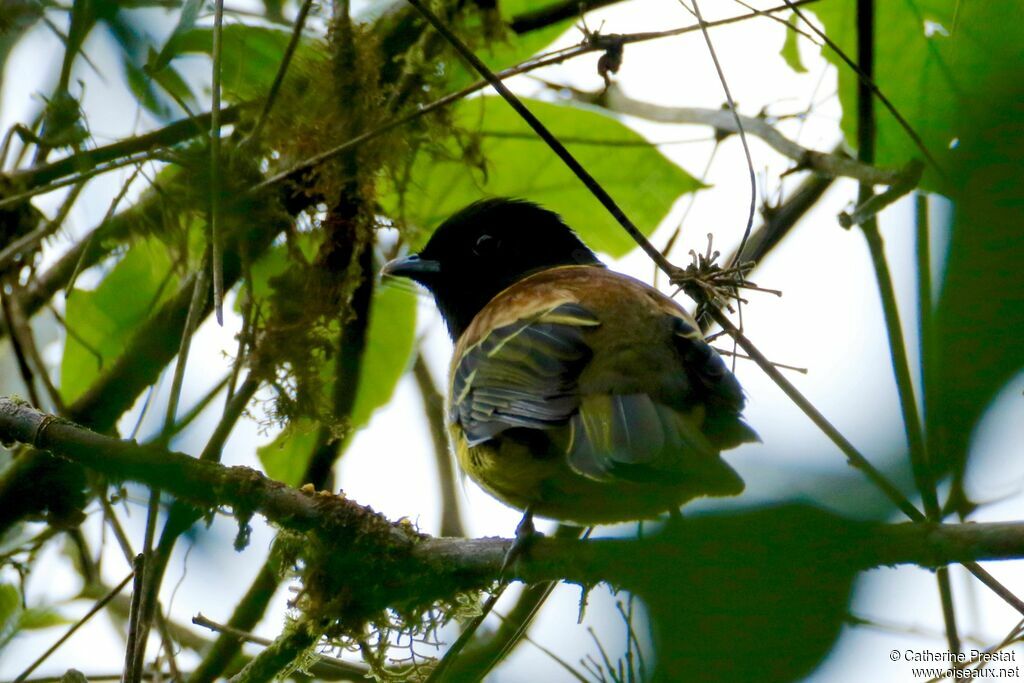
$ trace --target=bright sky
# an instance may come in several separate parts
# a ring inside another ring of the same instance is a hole
[[[744,312],[745,331],[772,360],[809,368],[808,375],[787,375],[874,462],[904,485],[910,480],[905,464],[891,460],[902,431],[878,299],[862,235],[840,229],[835,218],[857,195],[854,183],[839,180],[790,237],[754,273],[757,284],[785,292],[782,298],[753,293]],[[744,446],[726,455],[747,481],[747,490],[738,501],[697,502],[693,508],[711,508],[801,498],[850,514],[872,508],[882,498],[846,464],[840,454],[754,365],[740,361],[736,370],[749,396],[748,418],[765,443]],[[794,115],[815,104],[810,117],[780,121],[781,131],[808,147],[828,151],[839,138],[835,72],[804,39],[799,42],[807,74],[795,74],[779,55],[785,28],[767,18],[713,30],[712,37],[733,94],[745,114]],[[426,532],[436,533],[440,518],[431,447],[415,385],[407,375],[392,400],[355,439],[341,465],[339,483],[351,497],[393,518],[408,517]],[[942,649],[942,621],[934,580],[923,570],[904,568],[869,571],[858,582],[853,612],[896,630],[847,629],[830,657],[809,681],[907,681],[910,673],[887,659],[891,648]],[[272,534],[258,524],[249,548],[238,557],[230,548],[235,526],[224,517],[200,535],[214,536],[191,551],[181,542],[170,566],[161,599],[175,620],[186,624],[197,611],[222,622],[260,565]],[[627,47],[618,81],[630,96],[657,104],[718,107],[724,98],[701,35],[695,34]],[[740,239],[749,195],[746,165],[735,135],[720,146],[705,180],[712,188],[678,202],[653,239],[662,245],[688,208],[683,241],[674,258],[683,263],[690,248],[704,250],[707,231],[714,232],[716,247],[726,253]],[[976,499],[996,501],[979,509],[978,521],[1020,518],[1024,459],[1010,459],[1024,414],[1020,400],[1024,379],[1020,376],[985,419],[974,442],[978,454],[968,483]],[[578,588],[559,587],[530,634],[569,662],[597,652],[585,627],[592,626],[610,652],[622,644],[624,627],[614,611],[615,599],[602,589],[593,592],[583,626],[576,626]],[[103,77],[79,63],[74,76],[85,83],[85,108],[98,144],[116,138],[135,127],[136,106],[122,88],[113,50],[95,35],[86,48]],[[51,34],[38,28],[16,51],[7,65],[0,120],[4,130],[28,114],[27,92],[48,93],[39,64],[58,60],[63,50]],[[997,643],[1016,622],[1014,613],[956,567],[952,579],[967,647]],[[909,347],[915,349],[912,206],[904,200],[882,214],[881,225],[898,291]],[[223,329],[206,323],[193,344],[182,405],[190,405],[224,371],[240,321],[230,313]],[[671,0],[634,0],[587,15],[590,27],[618,33],[659,30],[693,22],[688,12]],[[88,673],[116,670],[121,662],[119,627],[104,626],[77,635],[37,674],[58,674],[71,664]],[[511,535],[520,516],[466,483],[462,492],[462,512],[471,535]],[[527,642],[491,680],[572,680],[545,655]],[[29,583],[29,600],[73,596],[79,583],[53,548]],[[75,235],[99,221],[125,176],[116,172],[95,181],[70,215]],[[427,358],[436,378],[444,377],[451,348],[430,299],[421,296],[419,328]],[[225,450],[226,464],[256,465],[255,448],[273,438],[248,421],[237,427]],[[600,86],[593,55],[544,71],[543,78],[593,90]],[[791,164],[752,138],[750,147],[761,187],[777,197],[779,177]],[[0,663],[0,679],[11,678],[55,638],[56,630],[21,637],[12,655]],[[700,177],[714,146],[710,142],[662,145],[663,154]],[[708,129],[627,121],[656,142],[709,137]],[[175,449],[197,454],[216,419],[219,403]],[[288,595],[283,590],[256,632],[272,639],[280,630]],[[653,266],[638,251],[613,266],[649,282]],[[990,570],[1013,589],[1024,592],[1024,575],[1017,564],[992,564]],[[49,342],[47,358],[60,361],[61,333],[43,318],[38,333]],[[737,4],[703,2],[707,20],[743,11]],[[116,583],[128,570],[111,546],[106,581]],[[126,521],[133,538],[141,538],[145,510],[134,504]],[[0,393],[20,392],[13,370],[0,364]],[[521,76],[512,83],[518,92],[552,98],[535,82]],[[949,207],[940,199],[932,200],[933,225],[942,226]],[[94,512],[85,528],[98,539],[101,518]],[[51,195],[36,204],[51,214],[60,197]],[[577,43],[579,34],[572,30],[557,45]],[[154,400],[164,406],[170,376]],[[80,615],[88,606],[78,602],[66,612]],[[783,183],[784,195],[799,182],[799,176]],[[152,427],[161,410],[154,410],[142,428]],[[629,525],[598,534],[632,533]],[[933,253],[942,253],[943,240],[938,236]],[[144,114],[140,126],[153,125]]]

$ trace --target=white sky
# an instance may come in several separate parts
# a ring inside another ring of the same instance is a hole
[[[902,431],[874,278],[861,234],[840,229],[834,216],[851,205],[857,189],[851,181],[838,181],[789,238],[756,270],[755,282],[785,292],[781,299],[754,293],[743,314],[746,332],[771,359],[809,368],[809,375],[786,375],[873,461],[905,486],[909,480],[906,464],[889,460]],[[749,396],[748,419],[765,441],[726,454],[747,481],[747,490],[738,501],[704,501],[693,506],[706,508],[802,498],[854,515],[881,499],[845,462],[840,454],[757,368],[740,360],[737,372]],[[765,19],[713,30],[712,36],[734,97],[744,113],[792,114],[816,102],[810,117],[779,123],[781,131],[809,147],[828,151],[839,138],[835,72],[806,41],[799,41],[807,74],[794,74],[779,55],[785,31],[778,23]],[[408,517],[429,533],[437,532],[440,518],[431,448],[416,389],[409,375],[400,382],[393,399],[354,440],[340,467],[339,483],[351,497],[393,518]],[[903,681],[911,678],[907,666],[888,661],[891,648],[943,650],[942,622],[934,579],[921,569],[901,568],[869,571],[859,579],[852,608],[856,615],[896,627],[896,632],[848,627],[831,655],[809,681]],[[197,611],[222,622],[261,564],[272,534],[258,523],[249,548],[238,556],[229,548],[235,525],[221,518],[203,535],[215,535],[189,553],[183,541],[170,565],[161,599],[175,620],[186,624]],[[718,107],[724,99],[701,36],[696,34],[627,47],[618,81],[630,96],[658,104]],[[967,483],[974,498],[994,502],[979,509],[978,521],[1020,518],[1024,460],[1018,458],[1024,376],[1007,388],[977,432],[975,461]],[[697,195],[674,259],[681,263],[690,248],[703,250],[706,232],[715,232],[716,247],[725,253],[739,240],[748,201],[747,172],[737,137],[721,145],[706,181],[713,187]],[[593,626],[610,652],[621,644],[623,627],[614,612],[614,598],[601,588],[593,592],[584,626],[576,626],[578,588],[560,587],[530,633],[570,663],[596,651],[585,626]],[[112,48],[94,35],[86,49],[104,77],[79,63],[74,76],[85,81],[85,107],[98,144],[132,131],[137,117],[134,101],[124,91]],[[0,118],[4,131],[35,108],[25,95],[51,90],[39,78],[58,63],[63,50],[50,33],[37,28],[8,61]],[[997,643],[1018,620],[1014,613],[957,567],[951,572],[961,630],[969,648]],[[909,348],[916,349],[912,205],[904,200],[881,215],[881,226],[896,283]],[[36,674],[58,674],[72,665],[88,673],[117,671],[122,657],[119,629],[104,626],[84,629]],[[230,314],[224,328],[204,324],[194,343],[181,405],[189,406],[226,367],[224,352],[233,353],[239,321]],[[670,0],[634,0],[588,15],[588,25],[619,33],[659,30],[692,22],[686,11]],[[461,506],[470,535],[510,535],[520,516],[466,483]],[[29,601],[74,596],[79,582],[52,546],[29,583]],[[506,682],[572,680],[554,662],[526,643],[491,680]],[[98,222],[125,175],[114,172],[93,182],[71,213],[72,234],[80,234]],[[428,361],[438,379],[445,374],[451,346],[429,299],[421,297],[418,323]],[[54,640],[60,629],[19,637],[0,664],[0,680],[12,677]],[[256,465],[255,448],[273,438],[248,421],[236,428],[225,450],[225,464]],[[595,90],[600,84],[594,55],[548,69],[543,78]],[[756,170],[772,192],[788,163],[757,140],[750,140]],[[665,155],[699,177],[712,148],[710,143],[662,146]],[[653,141],[705,137],[707,129],[628,121]],[[215,421],[220,402],[175,449],[197,454]],[[257,632],[272,639],[281,629],[287,594],[282,590]],[[650,282],[652,264],[638,251],[613,265],[618,269]],[[1020,563],[999,563],[987,567],[1017,593],[1024,592]],[[48,341],[47,358],[59,361],[62,339],[51,322],[41,318],[39,334]],[[688,196],[675,205],[653,240],[662,245],[691,201]],[[107,582],[118,582],[128,570],[112,547],[105,563]],[[742,11],[738,4],[703,2],[707,19]],[[0,364],[0,393],[21,392],[12,369]],[[137,505],[125,521],[133,539],[141,539],[144,513]],[[932,200],[933,224],[940,227],[949,206],[939,199]],[[512,82],[520,93],[537,94],[537,83],[521,77]],[[40,198],[36,204],[51,215],[60,195]],[[84,612],[89,605],[76,601],[65,610],[71,617]],[[86,530],[98,537],[99,515],[93,511]],[[154,405],[163,406],[170,379],[164,381]],[[570,31],[557,45],[576,43],[579,34]],[[629,525],[598,533],[630,533]],[[786,180],[788,192],[800,179]],[[141,114],[141,127],[154,125]],[[110,624],[104,614],[95,623]]]

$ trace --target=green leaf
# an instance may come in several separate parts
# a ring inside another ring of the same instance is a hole
[[[152,55],[145,68],[148,73],[154,73],[166,67],[174,55],[175,41],[182,34],[194,28],[200,10],[204,0],[186,0],[179,15],[179,20],[173,32],[158,54]]]
[[[404,202],[395,191],[382,200],[387,210],[424,231],[431,230],[449,215],[473,201],[488,196],[511,196],[533,200],[560,213],[591,247],[617,258],[636,247],[634,242],[566,166],[499,97],[483,97],[466,101],[452,111],[455,127],[474,134],[461,146],[453,136],[444,141],[440,153],[433,156],[422,150],[416,158]],[[701,188],[701,183],[663,156],[640,135],[609,115],[588,109],[524,100],[528,107],[562,141],[645,234],[651,234],[681,194]]]
[[[1024,368],[1024,344],[1020,341],[1024,323],[1024,290],[1021,273],[1024,262],[1024,189],[1019,176],[1024,166],[1024,130],[1018,117],[1024,97],[1024,82],[1012,72],[1023,62],[1020,56],[1017,61],[993,66],[993,82],[1002,70],[1002,87],[994,86],[982,102],[964,102],[958,114],[970,123],[971,131],[965,134],[958,151],[958,163],[950,170],[961,186],[957,194],[947,262],[932,333],[934,356],[928,360],[934,392],[928,400],[928,428],[936,432],[940,462],[964,469],[974,428],[995,396]],[[1008,23],[995,9],[987,16],[994,30]]]
[[[24,608],[20,591],[14,585],[3,583],[0,587],[0,651],[21,631],[46,628],[68,623],[58,612],[48,608]]]
[[[374,290],[358,389],[349,422],[350,430],[347,440],[351,439],[351,434],[368,423],[374,411],[388,402],[398,381],[406,369],[413,350],[415,331],[416,296],[408,290],[384,283]],[[291,424],[271,443],[258,449],[258,456],[268,476],[293,486],[299,485],[315,448],[318,426],[310,420],[298,420]],[[322,371],[326,374],[333,370],[333,361],[328,361]]]
[[[362,361],[361,376],[351,419],[352,428],[359,428],[367,423],[375,410],[388,402],[398,381],[408,367],[414,344],[416,317],[416,295],[409,290],[390,284],[382,284],[375,289],[371,306],[370,320],[367,332],[366,347]]]
[[[221,65],[222,91],[226,99],[233,101],[248,100],[265,97],[277,73],[290,37],[290,32],[268,28],[235,24],[222,28],[222,56]],[[173,51],[175,55],[194,53],[212,55],[212,30],[203,28],[184,32],[174,39]],[[310,42],[300,41],[288,73],[291,78],[299,71],[298,63],[304,60],[315,60],[320,55]]]
[[[1014,82],[1012,75],[1024,61],[1024,42],[1018,22],[1007,20],[1019,13],[1019,3],[1009,0],[980,3],[966,3],[959,0],[923,0],[919,2],[875,2],[875,83],[908,121],[949,175],[962,154],[959,148],[965,140],[981,133],[974,118],[964,117],[965,113],[988,109],[993,98]],[[879,165],[901,166],[911,159],[924,156],[890,113],[876,100],[878,128],[876,157]],[[856,0],[835,0],[816,4],[810,9],[820,18],[828,34],[851,59],[856,59]],[[838,67],[840,99],[844,113],[841,125],[849,143],[856,147],[856,93],[858,77],[830,48],[823,48],[823,55]],[[957,178],[950,176],[945,183],[930,167],[924,177],[924,188],[951,195],[959,185]],[[1019,109],[1012,108],[997,118],[1007,125],[1019,117]]]
[[[799,52],[797,38],[798,34],[791,28],[787,28],[783,45],[780,53],[782,57],[794,72],[799,73],[805,73],[808,71],[802,62]],[[788,23],[791,27],[796,25],[796,17],[794,15],[789,18]]]
[[[172,296],[177,287],[178,278],[172,271],[172,262],[166,246],[153,238],[135,243],[95,290],[76,290],[68,297],[65,319],[69,329],[61,366],[61,394],[65,401],[72,402],[123,352],[136,329],[156,307]]]
[[[18,629],[18,620],[22,610],[20,593],[14,585],[6,584],[0,584],[0,649],[14,637]]]
[[[257,454],[267,476],[290,486],[298,486],[305,483],[300,481],[312,456],[316,444],[318,425],[311,420],[301,419],[291,422],[270,444],[257,448]]]
[[[69,623],[69,621],[54,609],[37,607],[26,609],[22,612],[18,621],[18,630],[32,630],[48,628]]]
[[[1024,345],[1019,341],[1024,319],[1020,271],[1024,256],[1021,226],[1024,221],[1024,193],[1019,174],[1024,165],[1024,128],[1020,124],[1020,103],[1024,101],[1024,85],[1019,72],[1024,59],[1024,42],[1019,22],[1009,20],[1019,13],[1019,3],[1006,0],[970,4],[959,0],[924,0],[920,2],[875,3],[876,83],[939,159],[945,171],[945,180],[929,168],[923,180],[924,187],[950,195],[956,202],[945,272],[932,277],[942,283],[931,338],[931,356],[924,360],[929,381],[927,407],[928,429],[940,468],[964,468],[972,430],[995,395],[1024,365]],[[878,116],[877,159],[879,164],[898,165],[921,154],[891,115],[876,101]],[[830,35],[852,58],[856,56],[855,0],[835,0],[812,7]],[[845,65],[839,64],[839,93],[844,112],[842,126],[850,142],[856,144],[856,75]],[[826,49],[825,57],[838,64],[838,58]]]

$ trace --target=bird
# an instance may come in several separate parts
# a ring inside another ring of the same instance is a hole
[[[419,252],[386,263],[383,275],[410,278],[430,291],[454,344],[445,410],[449,437],[462,471],[493,497],[528,514],[583,526],[649,519],[677,511],[695,497],[738,495],[745,487],[740,475],[721,458],[720,452],[760,438],[743,419],[744,391],[717,352],[706,342],[695,320],[671,298],[639,280],[609,269],[557,213],[522,199],[495,197],[471,203],[442,222]]]

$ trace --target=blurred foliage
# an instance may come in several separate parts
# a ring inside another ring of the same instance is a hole
[[[806,73],[807,69],[804,65],[801,58],[798,45],[798,35],[796,31],[792,30],[786,30],[784,41],[780,54],[792,70],[797,73]],[[795,15],[790,17],[789,22],[789,27],[798,27]]]
[[[62,357],[60,386],[63,399],[71,403],[89,388],[93,381],[123,353],[137,328],[157,307],[175,293],[179,281],[171,255],[164,243],[152,238],[136,242],[93,290],[77,289],[67,298],[65,317],[67,327],[75,333],[68,335]]]
[[[756,681],[768,683],[798,680],[808,674],[829,651],[847,617],[850,592],[858,570],[848,557],[869,541],[862,528],[812,508],[795,505],[780,508],[696,517],[663,529],[664,539],[678,549],[678,557],[659,558],[657,562],[635,562],[629,586],[645,599],[653,624],[658,663],[655,681]]]
[[[348,441],[352,432],[366,425],[374,411],[388,402],[398,381],[408,368],[414,347],[416,296],[408,290],[397,286],[379,286],[375,290],[371,304],[366,346],[362,361],[361,376],[351,416],[347,419],[345,433],[339,437]],[[293,420],[271,443],[258,449],[258,456],[268,476],[294,486],[305,483],[301,479],[315,450],[318,424],[308,419]],[[333,393],[330,377],[331,364],[326,362],[320,372],[327,378],[327,394]]]
[[[226,102],[241,102],[260,99],[266,95],[277,74],[282,57],[291,36],[290,31],[239,24],[224,26],[222,37],[222,60],[221,64],[222,96]],[[163,60],[169,61],[175,57],[193,54],[212,55],[213,31],[207,28],[197,28],[177,33],[169,39],[155,67],[162,68]],[[313,40],[301,40],[297,48],[293,63],[288,72],[289,79],[300,78],[307,63],[323,60],[323,46],[318,46]]]
[[[957,0],[932,0],[910,3],[875,3],[875,82],[915,130],[943,169],[928,168],[922,186],[952,198],[955,212],[944,272],[932,274],[939,293],[934,312],[934,329],[922,331],[931,353],[925,361],[928,440],[942,471],[962,472],[966,467],[972,431],[995,395],[1024,367],[1024,289],[1021,276],[1024,253],[1021,225],[1024,220],[1024,184],[1019,180],[1024,164],[1024,129],[1021,125],[1024,85],[1018,69],[1024,61],[1024,46],[1018,21],[1019,4],[1010,0],[968,4]],[[877,162],[898,167],[922,154],[891,114],[876,102],[878,125]],[[811,10],[821,19],[829,36],[849,55],[856,54],[856,0],[837,0],[815,4]],[[850,143],[855,145],[857,76],[827,47],[822,53],[838,67],[840,100],[843,107],[842,127]]]
[[[21,593],[16,586],[5,583],[0,583],[0,654],[7,647],[16,636],[25,631],[47,628],[69,623],[55,611],[48,608],[28,608],[24,606]]]

